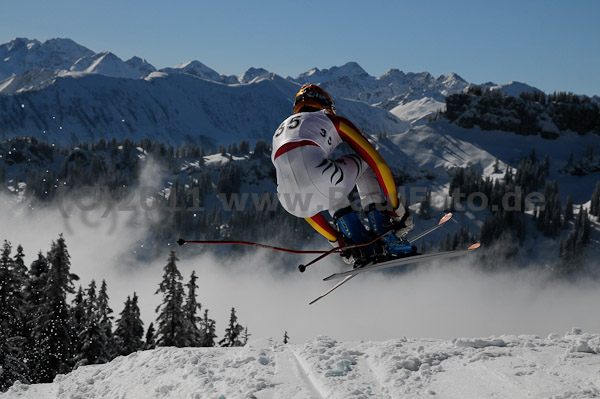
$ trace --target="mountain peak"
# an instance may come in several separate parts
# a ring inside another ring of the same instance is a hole
[[[368,76],[368,74],[357,62],[348,62],[340,67],[334,66],[328,69],[321,70],[316,67],[300,75],[294,80],[302,84],[309,83],[323,83],[327,81],[342,77],[364,76]]]
[[[116,55],[109,51],[102,51],[102,52],[88,56],[81,57],[71,66],[70,71],[100,74],[114,77],[136,79],[144,76],[148,74],[143,74],[138,70],[123,61]]]
[[[541,91],[534,87],[524,83],[516,81],[509,81],[511,82],[500,84],[496,84],[492,82],[489,82],[482,85],[487,87],[492,90],[497,90],[509,96],[518,97],[520,93],[524,92],[528,92]]]
[[[27,38],[16,37],[11,40],[0,47],[5,47],[7,52],[13,52],[21,50],[27,51],[35,46],[39,46],[40,42],[36,40],[31,40]]]
[[[19,75],[33,69],[43,69],[68,70],[74,62],[84,56],[88,56],[94,54],[91,50],[79,45],[70,39],[51,39],[41,44],[38,40],[32,40],[25,38],[16,38],[7,43],[0,45],[0,79],[13,75]]]
[[[456,89],[461,90],[468,85],[468,82],[464,80],[461,76],[453,72],[445,75],[440,75],[437,80],[441,84],[445,86],[449,89]]]
[[[263,68],[258,68],[250,67],[245,73],[241,75],[239,79],[241,83],[250,83],[250,82],[258,77],[269,74],[269,71]]]
[[[161,72],[172,73],[184,73],[193,75],[203,79],[215,81],[220,81],[220,74],[215,71],[201,62],[196,60],[192,60],[174,67],[164,68],[160,70]]]
[[[388,80],[403,80],[406,76],[406,74],[402,71],[396,68],[391,68],[393,69],[390,69],[385,73],[376,79],[381,80],[383,81]]]
[[[126,64],[139,71],[145,76],[146,76],[151,73],[156,71],[156,68],[145,59],[135,56],[126,61]]]

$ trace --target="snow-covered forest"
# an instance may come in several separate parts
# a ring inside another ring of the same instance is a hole
[[[229,324],[218,341],[216,321],[209,317],[209,310],[202,307],[197,297],[197,275],[192,272],[187,283],[183,283],[183,277],[177,267],[178,258],[173,250],[169,254],[161,281],[155,293],[163,298],[156,310],[156,321],[145,327],[140,315],[139,298],[135,292],[127,296],[121,312],[116,316],[110,306],[108,288],[105,279],[99,285],[93,280],[85,287],[79,284],[79,277],[71,271],[71,261],[65,238],[61,235],[54,241],[46,254],[39,252],[35,261],[28,268],[24,263],[24,248],[18,245],[14,254],[11,243],[4,241],[0,257],[0,313],[2,320],[0,327],[0,390],[4,391],[16,381],[29,384],[51,382],[59,374],[67,373],[82,366],[106,363],[118,356],[126,356],[137,351],[166,346],[179,347],[222,347],[245,346],[249,336],[248,328],[239,324],[236,310],[232,306]]]

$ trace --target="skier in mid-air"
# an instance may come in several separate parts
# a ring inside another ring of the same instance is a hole
[[[412,216],[399,198],[391,171],[385,161],[363,134],[346,118],[336,115],[334,102],[328,92],[313,84],[302,87],[295,97],[293,114],[280,124],[273,137],[272,161],[276,168],[278,197],[284,209],[295,216],[304,218],[335,247],[345,245],[366,243],[388,231],[376,244],[361,247],[341,253],[345,260],[357,267],[382,257],[392,258],[413,254],[414,249],[404,236],[413,228]],[[348,197],[355,185],[368,220],[369,231],[362,222],[356,209],[352,208]],[[329,159],[335,148],[343,142],[349,144],[356,154],[346,155],[334,160]],[[332,217],[335,227],[320,213],[327,210]]]

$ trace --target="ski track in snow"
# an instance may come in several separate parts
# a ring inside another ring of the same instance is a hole
[[[600,334],[588,334],[574,329],[564,335],[552,334],[545,338],[529,335],[447,340],[435,339],[396,339],[383,342],[342,343],[327,337],[318,337],[304,344],[283,344],[267,338],[253,340],[244,348],[161,348],[117,358],[108,364],[82,367],[67,375],[58,376],[52,384],[24,385],[18,383],[0,397],[12,399],[143,399],[219,399],[242,398],[269,399],[279,398],[292,399],[348,398],[355,399],[380,398],[446,398],[453,399],[510,398],[579,399],[600,397]]]
[[[306,383],[306,385],[310,386],[312,390],[316,395],[310,397],[324,398],[327,396],[322,392],[320,387],[311,376],[309,372],[303,362],[294,351],[294,350],[288,347],[288,352],[292,354],[295,368],[296,372],[300,377],[301,380]],[[282,367],[283,374],[286,372],[286,368]]]

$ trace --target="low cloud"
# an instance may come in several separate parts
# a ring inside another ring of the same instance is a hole
[[[88,213],[72,206],[66,219],[57,207],[38,208],[16,203],[14,197],[0,196],[0,239],[8,239],[14,246],[23,245],[28,266],[36,257],[39,250],[45,253],[60,233],[64,233],[71,257],[72,271],[80,276],[80,285],[87,286],[91,279],[107,281],[112,307],[117,318],[127,296],[137,291],[145,327],[156,319],[155,310],[161,299],[155,292],[161,279],[169,250],[175,249],[180,260],[178,265],[186,283],[193,269],[198,274],[198,299],[217,322],[217,334],[223,336],[232,306],[236,308],[240,323],[248,327],[253,338],[268,336],[280,339],[287,330],[293,342],[303,342],[319,335],[327,335],[336,339],[349,341],[390,339],[404,336],[440,338],[510,334],[535,334],[544,336],[553,332],[562,333],[576,326],[588,331],[600,331],[600,320],[592,313],[600,301],[600,291],[595,281],[574,283],[553,280],[541,269],[489,274],[477,269],[476,256],[468,256],[452,262],[422,265],[410,272],[364,273],[314,305],[307,305],[336,282],[323,282],[322,278],[346,267],[336,254],[300,274],[296,266],[310,259],[310,255],[276,256],[264,249],[248,249],[238,260],[227,257],[227,251],[201,254],[191,245],[174,248],[167,243],[159,244],[158,249],[144,244],[146,232],[142,214],[120,213],[103,218],[103,209]],[[313,245],[324,245],[320,240]]]

